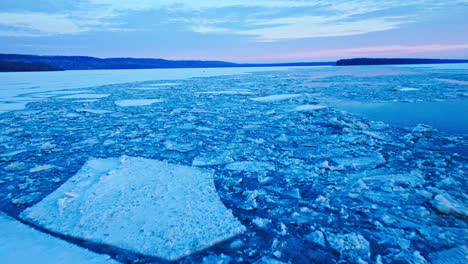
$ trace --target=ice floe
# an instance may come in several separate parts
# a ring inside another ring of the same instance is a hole
[[[214,185],[212,172],[150,159],[123,157],[122,158],[90,159],[76,175],[71,178],[58,189],[40,202],[22,213],[21,218],[55,232],[96,242],[115,246],[143,254],[171,260],[175,260],[242,233],[245,229],[219,199]]]
[[[139,106],[145,106],[150,105],[155,103],[159,103],[165,101],[162,99],[130,99],[126,100],[121,100],[115,101],[115,104],[122,107]]]
[[[299,97],[302,95],[300,94],[276,94],[278,95],[273,95],[262,97],[251,98],[251,100],[261,102],[273,102],[278,101],[287,100]]]
[[[36,230],[12,218],[0,213],[0,263],[5,264],[35,263],[40,264],[115,264],[119,263],[109,258],[109,256],[96,254],[88,250],[69,243]]]

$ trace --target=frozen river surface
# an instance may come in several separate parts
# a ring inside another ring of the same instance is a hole
[[[468,211],[466,185],[466,153],[467,137],[468,65],[419,65],[415,66],[203,69],[50,72],[46,73],[0,73],[0,210],[10,216],[3,216],[0,240],[0,263],[15,263],[31,252],[45,263],[53,263],[53,256],[61,252],[64,259],[79,255],[79,263],[93,263],[97,260],[127,263],[321,263],[467,263]],[[28,246],[12,245],[27,242]]]

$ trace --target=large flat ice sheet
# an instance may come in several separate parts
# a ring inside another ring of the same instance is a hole
[[[100,255],[46,234],[40,232],[28,226],[23,224],[18,221],[0,213],[0,263],[5,264],[31,263],[38,264],[118,264],[107,255]]]
[[[71,178],[58,189],[36,205],[24,211],[20,216],[25,220],[39,225],[50,230],[71,236],[115,246],[147,255],[174,260],[244,232],[245,228],[222,203],[215,189],[212,172],[192,167],[170,164],[165,162],[141,158],[123,157],[104,159],[90,159],[76,175]]]

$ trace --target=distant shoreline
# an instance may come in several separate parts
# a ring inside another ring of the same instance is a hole
[[[80,56],[46,56],[32,55],[10,54],[0,54],[0,72],[50,71],[77,70],[107,70],[130,69],[165,69],[188,68],[228,68],[251,67],[288,67],[311,66],[353,66],[376,65],[389,65],[426,64],[457,63],[468,63],[468,60],[436,59],[389,58],[365,58],[343,59],[336,62],[302,62],[280,63],[236,63],[221,61],[180,60],[151,59],[141,58],[111,58],[103,59],[94,57]]]

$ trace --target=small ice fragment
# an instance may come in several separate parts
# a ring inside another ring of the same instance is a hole
[[[258,217],[257,217],[252,220],[252,221],[254,224],[260,228],[265,229],[270,222],[271,224],[271,220],[270,219],[266,219]]]
[[[137,106],[145,106],[150,105],[156,103],[163,102],[163,100],[161,99],[136,99],[130,100],[121,100],[115,101],[115,104],[122,107]]]
[[[295,108],[295,111],[303,111],[305,112],[310,111],[314,111],[322,109],[327,108],[327,106],[321,105],[300,105]]]
[[[277,95],[272,95],[263,97],[251,98],[251,100],[261,102],[272,102],[277,101],[286,100],[299,97],[302,94],[279,94]]]
[[[399,89],[399,91],[418,91],[421,89],[413,88],[403,88]]]

